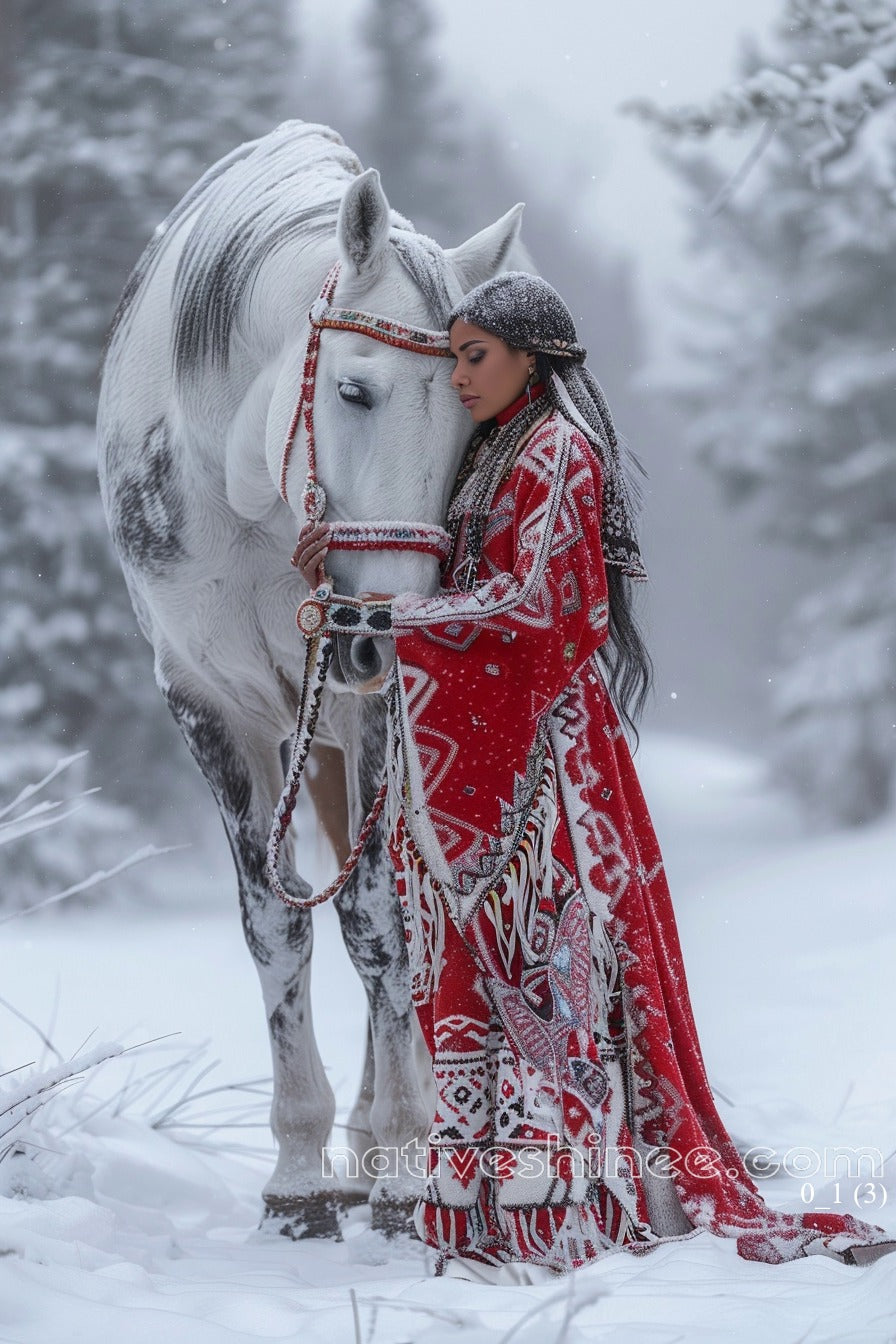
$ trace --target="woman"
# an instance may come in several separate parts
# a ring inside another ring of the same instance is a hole
[[[619,720],[633,726],[649,688],[651,668],[632,613],[632,582],[646,579],[613,421],[562,299],[540,278],[511,271],[474,289],[449,317],[453,382],[476,427],[448,512],[454,547],[436,597],[407,594],[366,603],[355,631],[382,634],[390,619],[397,657],[391,688],[390,845],[405,922],[415,1004],[432,1059],[438,1100],[430,1141],[430,1173],[415,1217],[421,1238],[440,1251],[439,1271],[504,1281],[569,1270],[616,1248],[637,1252],[705,1230],[735,1239],[742,1257],[776,1263],[819,1252],[859,1264],[896,1247],[884,1231],[845,1214],[775,1212],[763,1203],[716,1111],[699,1047],[661,855]],[[326,554],[326,526],[303,529],[296,561],[312,587]]]

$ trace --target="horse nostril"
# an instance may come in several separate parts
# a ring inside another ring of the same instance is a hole
[[[395,652],[390,641],[382,638],[344,635],[340,634],[337,638],[337,658],[346,684],[359,686],[382,677],[389,669]]]
[[[381,661],[376,643],[373,637],[356,636],[351,638],[350,656],[353,669],[360,675],[361,679],[367,680],[379,674]]]

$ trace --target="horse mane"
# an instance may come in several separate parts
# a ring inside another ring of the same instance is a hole
[[[363,171],[360,161],[331,127],[289,120],[266,136],[240,146],[209,168],[159,226],[128,280],[109,329],[103,359],[159,263],[164,246],[176,228],[194,212],[199,211],[176,265],[172,295],[173,372],[181,386],[205,365],[227,370],[233,326],[262,264],[278,249],[291,245],[301,248],[334,233],[347,180]],[[455,299],[443,251],[434,240],[416,232],[406,219],[393,211],[392,246],[399,260],[424,295],[436,327],[443,327]]]
[[[114,338],[127,319],[140,292],[154,271],[170,234],[193,210],[195,205],[216,181],[234,165],[251,154],[259,142],[251,141],[239,146],[209,168],[188,191],[157,228],[126,282],[107,333],[102,354],[101,369],[105,362]]]
[[[208,169],[159,225],[126,283],[106,338],[103,361],[158,265],[170,236],[190,215],[199,212],[175,269],[173,298],[174,370],[180,380],[207,358],[226,367],[230,335],[240,301],[260,263],[273,248],[293,238],[307,242],[311,235],[334,228],[346,180],[362,171],[361,163],[336,132],[326,126],[294,120],[285,122],[264,137],[240,145]]]
[[[205,363],[226,371],[232,332],[239,308],[263,262],[288,244],[300,248],[335,231],[340,202],[348,180],[362,172],[362,165],[336,132],[314,123],[287,122],[253,145],[252,152],[211,184],[205,209],[191,231],[178,262],[173,290],[174,372],[180,382]]]

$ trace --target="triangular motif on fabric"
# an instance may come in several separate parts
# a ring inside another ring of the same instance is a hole
[[[491,510],[486,521],[483,541],[483,545],[490,544],[504,531],[513,525],[515,514],[512,500],[508,500]]]
[[[412,665],[402,663],[401,667],[404,695],[409,719],[413,722],[426,707],[439,688],[439,681],[429,673]]]
[[[551,553],[555,556],[571,548],[583,539],[584,531],[578,509],[573,501],[565,495],[556,520],[551,546]]]
[[[427,800],[445,777],[456,759],[459,751],[458,743],[448,736],[432,728],[418,729],[416,740],[423,778],[425,796]]]
[[[443,625],[426,627],[423,632],[428,642],[460,652],[468,650],[482,632],[480,628],[475,622],[456,622],[449,625]]]
[[[455,872],[461,859],[472,850],[477,853],[481,848],[484,838],[481,828],[467,823],[442,811],[433,808],[429,810],[430,821],[446,860]]]
[[[541,629],[552,629],[554,624],[554,606],[553,595],[547,583],[536,587],[525,604],[519,607],[520,618],[528,625]]]

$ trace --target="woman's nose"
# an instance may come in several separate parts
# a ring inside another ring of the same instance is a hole
[[[453,388],[458,388],[463,385],[466,380],[466,375],[462,372],[460,368],[456,366],[452,373],[450,381]]]

